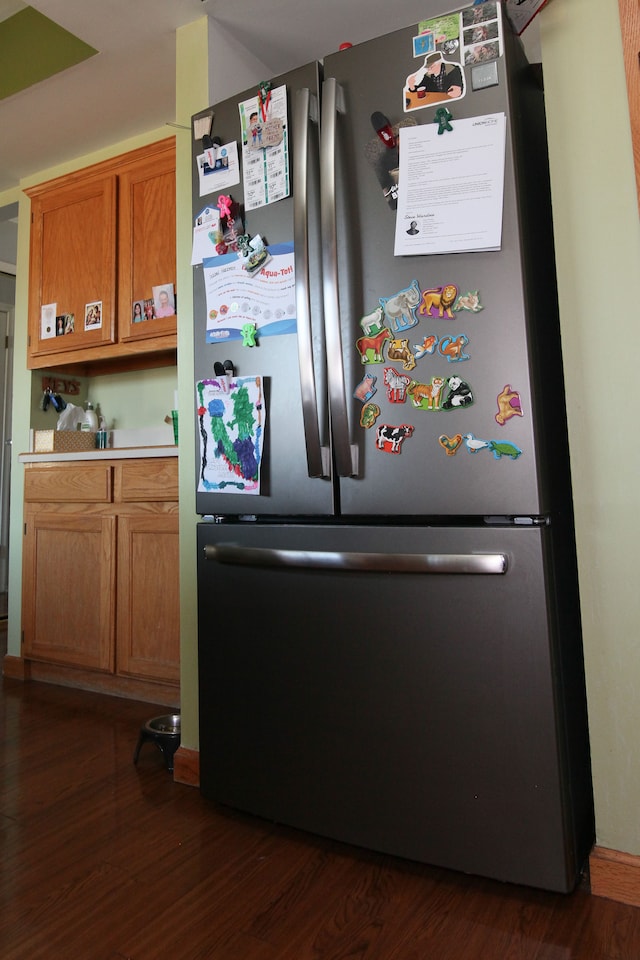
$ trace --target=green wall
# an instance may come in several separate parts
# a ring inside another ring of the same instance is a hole
[[[640,513],[640,458],[636,404],[638,311],[636,292],[640,257],[640,233],[617,0],[553,0],[539,14],[549,131],[555,230],[573,478],[596,813],[597,842],[602,846],[640,855],[640,657],[640,613],[638,579],[638,517]],[[594,69],[596,56],[607,59],[606,80]]]

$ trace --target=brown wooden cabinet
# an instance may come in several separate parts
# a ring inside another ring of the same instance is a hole
[[[98,372],[174,363],[177,340],[177,316],[133,322],[133,301],[151,299],[153,286],[176,281],[175,166],[175,138],[171,138],[26,190],[31,199],[32,216],[30,258],[28,368],[61,367]],[[100,303],[100,323],[85,323],[87,304]],[[64,333],[57,334],[56,317],[73,317],[73,331],[63,322]],[[56,305],[50,316],[43,318],[43,307]]]
[[[638,199],[638,203],[640,208],[640,4],[639,0],[619,0],[619,8],[628,95],[629,108]]]
[[[45,665],[55,665],[62,674],[44,674],[45,679],[59,679],[85,687],[88,673],[104,676],[101,688],[154,700],[152,683],[177,688],[179,671],[178,487],[176,458],[27,463],[25,473],[25,517],[23,563],[23,658],[42,671]],[[166,690],[157,689],[159,701]]]

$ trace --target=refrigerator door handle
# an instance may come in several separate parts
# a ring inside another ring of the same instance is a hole
[[[293,200],[296,310],[297,316],[297,341],[303,424],[306,448],[308,477],[328,477],[330,473],[330,448],[321,446],[317,392],[313,358],[313,346],[311,318],[309,247],[308,224],[308,180],[309,124],[318,121],[317,99],[312,96],[308,88],[298,89],[294,102],[293,147]]]
[[[340,317],[337,238],[337,206],[335,161],[336,155],[337,115],[345,112],[343,91],[334,78],[328,78],[323,84],[320,151],[323,292],[328,385],[336,469],[340,477],[356,476],[358,471],[358,447],[350,442],[350,438]]]
[[[341,571],[434,574],[448,574],[501,575],[507,572],[508,562],[506,554],[398,554],[294,550],[244,547],[231,543],[204,546],[204,557],[209,561],[251,567],[337,570]]]

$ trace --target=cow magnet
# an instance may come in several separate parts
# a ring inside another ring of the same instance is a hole
[[[360,418],[360,425],[366,429],[372,428],[381,412],[379,406],[372,402],[368,402],[362,407]]]
[[[379,302],[384,311],[388,324],[394,332],[401,333],[419,323],[416,312],[421,300],[421,295],[418,283],[415,279],[409,286],[390,298],[380,298]]]
[[[463,438],[461,434],[457,434],[453,437],[449,437],[446,435],[442,435],[438,437],[438,441],[445,451],[448,456],[454,456],[462,443]]]
[[[366,374],[354,390],[353,397],[363,403],[371,399],[371,397],[375,394],[377,389],[375,385],[377,380],[377,377],[370,374]]]
[[[387,424],[382,424],[377,428],[376,435],[376,446],[378,450],[393,454],[400,454],[402,445],[407,438],[412,436],[414,428],[412,425],[402,424],[398,426],[394,426]]]
[[[501,393],[497,396],[498,412],[495,416],[496,422],[502,426],[510,419],[514,416],[523,416],[523,412],[521,407],[520,394],[511,390],[511,385],[507,383]]]
[[[411,382],[411,378],[398,372],[394,367],[385,367],[383,377],[384,383],[387,388],[387,398],[390,403],[404,403],[406,399],[407,388]]]

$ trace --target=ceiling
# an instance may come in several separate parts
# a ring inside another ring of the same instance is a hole
[[[397,4],[376,5],[375,17],[371,17],[372,0],[231,0],[31,0],[30,6],[96,50],[97,54],[0,101],[0,191],[16,186],[22,178],[175,120],[175,97],[176,29],[207,14],[224,28],[233,40],[252,51],[274,75],[338,48],[341,41],[360,42],[410,23],[466,5],[463,0],[403,0],[400,20]],[[22,0],[0,0],[0,23],[25,8]],[[8,223],[0,207],[0,263],[7,258],[3,253],[2,230]]]

